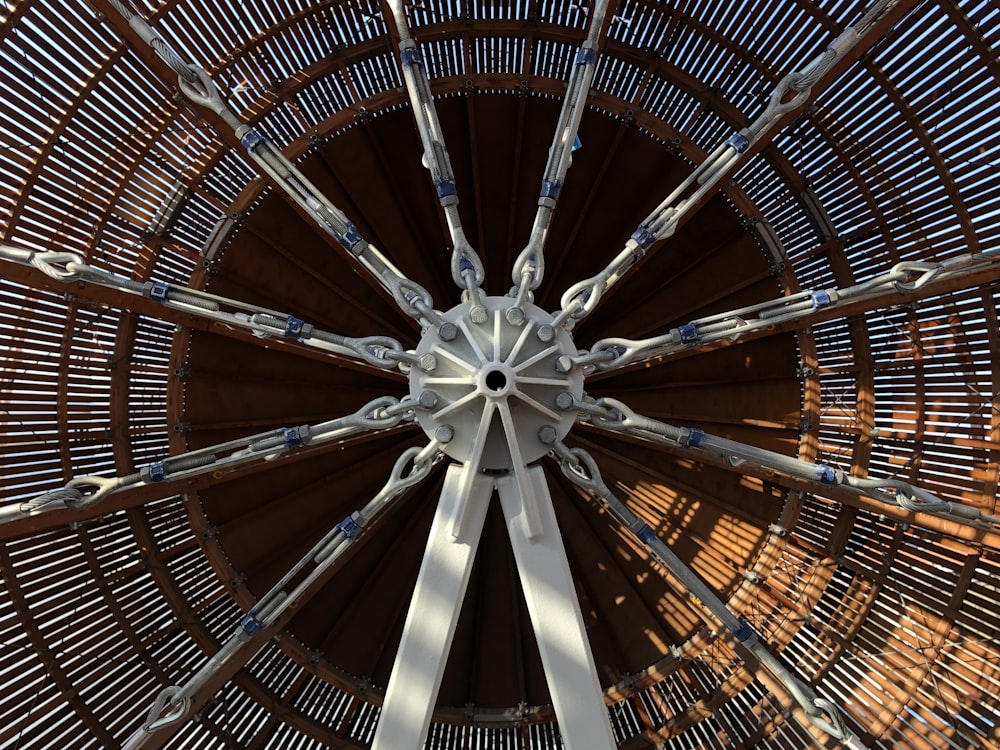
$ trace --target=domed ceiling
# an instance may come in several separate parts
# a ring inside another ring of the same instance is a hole
[[[4,425],[0,458],[0,747],[371,747],[437,507],[476,436],[480,412],[460,405],[465,379],[515,427],[490,422],[483,476],[507,475],[505,436],[536,447],[558,529],[617,748],[1000,748],[1000,523],[998,519],[1000,194],[995,133],[1000,121],[1000,8],[988,2],[539,2],[410,2],[366,0],[253,4],[187,0],[150,5],[43,0],[8,4],[1,21],[0,408]],[[562,748],[561,729],[505,513],[495,501],[487,512],[425,742],[428,748]],[[407,27],[434,96],[415,119]],[[469,376],[458,361],[465,340],[481,362],[535,358],[520,371],[497,363]],[[438,125],[449,158],[426,154],[419,128]],[[568,103],[583,69],[594,76],[565,132]],[[208,82],[189,72],[202,68],[220,92],[216,112],[199,102]],[[552,155],[565,152],[568,170],[551,179]],[[273,589],[294,590],[272,618]],[[548,209],[543,244],[531,241]]]

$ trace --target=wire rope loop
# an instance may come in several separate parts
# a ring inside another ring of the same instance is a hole
[[[473,249],[467,243],[464,247],[456,245],[451,255],[451,271],[453,282],[462,289],[466,286],[465,275],[469,270],[473,272],[475,286],[481,286],[485,280],[485,269],[481,259]]]
[[[576,484],[597,495],[603,497],[608,493],[595,460],[583,448],[568,448],[562,441],[557,441],[553,446],[554,453],[560,458],[560,467],[564,475]]]
[[[791,82],[791,88],[798,92],[808,93],[816,82],[826,73],[830,70],[837,57],[837,51],[827,48],[820,56],[801,71],[792,75]]]
[[[603,350],[594,350],[589,352],[586,350],[580,350],[577,355],[570,358],[575,366],[587,368],[586,372],[598,369],[601,365],[618,360],[617,350],[614,348],[607,348]]]
[[[596,405],[602,409],[602,414],[594,414],[594,418],[597,423],[609,429],[616,430],[622,430],[626,429],[626,416],[624,411],[620,407],[625,406],[621,402],[614,399],[604,398],[599,398]]]
[[[863,478],[847,477],[846,485],[889,504],[894,504],[905,510],[926,513],[934,515],[947,515],[951,513],[952,504],[941,499],[926,490],[921,489],[901,480],[893,479]]]
[[[352,414],[345,417],[340,421],[344,426],[365,429],[382,429],[396,426],[402,419],[402,413],[389,412],[389,409],[399,405],[399,400],[391,396],[383,396],[369,402]]]
[[[641,355],[645,348],[642,342],[621,338],[608,338],[596,342],[591,350],[591,361],[598,370],[612,369],[629,363]]]
[[[810,89],[798,90],[794,88],[796,82],[802,75],[798,73],[789,73],[781,80],[770,98],[769,103],[763,114],[756,121],[766,127],[777,118],[802,106],[810,95]],[[793,94],[791,99],[783,101],[789,93]]]
[[[440,323],[440,317],[433,308],[433,301],[428,291],[416,282],[410,279],[389,275],[387,282],[389,288],[397,302],[409,316],[419,320],[423,318],[431,324],[436,324]]]
[[[387,406],[382,410],[384,414],[399,418],[400,421],[413,419],[413,414],[416,408],[417,404],[411,396],[408,395],[403,398],[398,400],[396,404]]]
[[[422,448],[416,446],[409,448],[402,453],[395,463],[386,486],[386,491],[389,496],[394,496],[423,480],[429,473],[434,461],[433,459],[439,451],[437,441],[433,441],[426,446]],[[403,472],[412,461],[412,467],[405,476]]]
[[[589,398],[583,399],[574,399],[572,407],[586,415],[589,420],[608,429],[621,430],[625,428],[624,413],[617,407],[625,405],[615,399],[602,397],[596,400]]]
[[[603,274],[580,282],[566,291],[561,300],[562,311],[565,316],[572,319],[582,318],[590,314],[601,300],[606,284],[606,279]]]
[[[182,696],[179,701],[174,699],[183,692],[180,686],[169,686],[162,689],[158,694],[147,715],[147,719],[144,730],[150,733],[154,732],[180,721],[187,712],[190,706],[191,700],[190,696]],[[164,715],[163,712],[169,705],[169,709]]]
[[[852,736],[845,722],[836,705],[827,699],[817,697],[812,700],[813,711],[807,711],[810,721],[819,728],[836,739],[843,741],[847,740]]]
[[[605,410],[606,416],[597,418],[600,424],[610,429],[623,430],[636,426],[637,422],[637,413],[621,401],[610,397],[601,397],[597,403]]]
[[[943,265],[935,263],[903,262],[895,265],[892,270],[895,278],[893,284],[899,292],[911,292],[920,288],[928,283],[943,270]],[[912,278],[912,281],[904,281],[895,275],[902,274],[902,278]]]
[[[950,515],[952,511],[952,503],[943,500],[926,491],[908,484],[903,484],[895,489],[895,502],[901,508],[914,512],[921,512],[936,515]]]
[[[323,426],[333,430],[340,430],[344,428],[351,428],[351,432],[359,432],[363,430],[382,430],[390,427],[394,427],[403,420],[403,412],[397,412],[395,408],[399,405],[399,400],[394,396],[381,396],[370,401],[352,414],[328,422]]]
[[[30,264],[50,277],[58,281],[67,282],[78,280],[83,276],[88,267],[81,256],[75,253],[67,252],[51,252],[33,253],[30,259]]]
[[[192,81],[180,74],[178,85],[184,96],[193,103],[208,108],[221,116],[224,113],[228,114],[229,110],[222,98],[218,87],[206,71],[198,66],[188,65],[188,69],[193,73]]]
[[[399,355],[405,354],[402,344],[395,339],[385,336],[369,336],[360,338],[344,338],[344,345],[356,352],[359,357],[367,363],[382,369],[394,369],[402,359]]]
[[[512,282],[517,285],[519,299],[523,293],[521,290],[530,291],[537,289],[543,279],[544,269],[544,256],[529,247],[518,257],[512,270]]]
[[[65,490],[77,490],[80,494],[80,499],[67,502],[67,507],[78,510],[82,510],[93,506],[103,501],[109,495],[121,488],[126,482],[120,478],[109,478],[97,476],[84,476],[71,479],[66,485]]]
[[[52,509],[51,506],[68,507],[77,507],[84,497],[80,490],[68,487],[45,493],[35,498],[20,504],[19,509],[22,513],[30,515]]]

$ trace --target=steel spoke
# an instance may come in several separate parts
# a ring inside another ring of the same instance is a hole
[[[512,269],[515,300],[513,309],[521,312],[507,312],[508,316],[523,319],[521,307],[528,298],[528,294],[538,288],[544,276],[544,245],[551,220],[559,194],[572,161],[572,152],[576,147],[578,129],[595,70],[598,44],[608,5],[607,0],[595,0],[587,37],[575,55],[562,107],[548,155],[535,217],[529,241],[516,260]]]
[[[831,702],[821,698],[804,680],[782,664],[758,638],[757,634],[747,622],[733,613],[708,585],[703,581],[659,538],[651,527],[635,515],[605,484],[595,461],[587,452],[579,448],[570,449],[561,442],[556,442],[554,448],[564,474],[605,505],[615,519],[645,545],[657,560],[676,577],[688,592],[703,603],[714,616],[753,658],[743,657],[748,670],[756,674],[759,667],[763,667],[788,690],[811,724],[843,743],[847,747],[860,749],[864,747],[860,740],[846,725],[838,707]]]
[[[771,136],[786,116],[803,109],[810,98],[812,87],[872,29],[880,18],[896,4],[897,0],[880,0],[869,9],[855,25],[848,27],[829,44],[823,52],[801,70],[784,76],[770,97],[769,104],[759,116],[717,148],[672,192],[648,215],[633,233],[623,249],[601,272],[570,287],[561,297],[561,311],[556,319],[569,328],[593,312],[607,290],[623,278],[652,245],[671,236],[683,218],[702,202],[703,198],[716,189],[755,144]]]
[[[364,432],[388,429],[396,426],[405,419],[412,420],[418,405],[408,399],[402,400],[387,396],[374,399],[351,415],[316,424],[277,429],[172,456],[156,461],[129,475],[113,477],[83,476],[73,478],[65,486],[27,501],[0,506],[0,524],[11,523],[34,515],[67,508],[82,511],[95,507],[114,494],[162,482],[179,480],[226,471],[245,464],[272,460],[286,452],[301,447],[309,448],[340,440]]]
[[[388,5],[399,39],[399,50],[404,80],[423,149],[423,163],[430,172],[440,204],[444,211],[452,244],[451,271],[453,280],[458,287],[465,290],[473,304],[471,315],[475,323],[486,323],[486,311],[482,304],[485,271],[481,260],[468,241],[462,226],[459,214],[456,181],[440,125],[420,51],[409,31],[402,0],[388,0]]]
[[[964,278],[979,278],[983,272],[992,269],[1000,274],[1000,249],[978,254],[966,254],[935,263],[899,262],[889,271],[864,282],[848,287],[802,292],[694,320],[672,329],[666,334],[639,340],[620,338],[607,338],[596,342],[590,352],[582,352],[572,360],[576,366],[592,366],[600,371],[613,371],[628,365],[701,347],[722,341],[735,342],[753,334],[768,331],[799,321],[806,325],[820,309],[834,311],[868,300],[883,301],[887,294],[894,293],[902,300],[919,294],[931,283],[959,281]]]
[[[350,337],[322,330],[289,314],[178,285],[156,281],[138,281],[89,265],[77,254],[69,252],[39,251],[7,244],[0,244],[0,259],[38,269],[54,280],[66,284],[83,281],[154,301],[169,309],[194,314],[223,324],[228,327],[245,330],[262,339],[277,338],[296,341],[341,357],[347,357],[377,368],[393,369],[401,365],[419,365],[419,359],[405,350],[398,340],[386,336]]]
[[[259,131],[244,122],[222,97],[220,90],[205,70],[182,60],[163,38],[122,0],[111,0],[112,4],[138,35],[178,76],[177,84],[180,91],[189,101],[214,113],[237,138],[252,161],[324,232],[339,244],[387,290],[405,313],[419,322],[424,329],[439,322],[439,315],[433,308],[433,301],[428,291],[405,275],[377,248],[366,241],[343,211],[336,206],[273,144]]]
[[[692,458],[707,457],[721,460],[738,469],[743,466],[756,470],[770,471],[815,485],[817,494],[822,494],[825,487],[834,487],[915,513],[923,513],[947,519],[956,523],[982,529],[997,529],[1000,525],[1000,517],[987,514],[972,506],[943,500],[930,492],[903,481],[892,478],[856,478],[832,466],[812,463],[779,453],[706,433],[696,428],[678,427],[638,414],[617,399],[603,398],[598,400],[575,400],[566,408],[577,408],[595,426],[641,438],[673,447],[690,449]]]
[[[426,447],[407,449],[396,462],[387,483],[362,509],[353,513],[335,526],[302,557],[242,618],[235,631],[216,654],[182,685],[165,687],[158,695],[148,714],[146,723],[130,737],[124,746],[132,750],[143,747],[155,732],[183,720],[189,710],[193,696],[232,659],[239,658],[243,664],[263,645],[260,634],[272,628],[290,608],[297,607],[314,591],[317,581],[355,543],[365,527],[405,490],[426,478],[440,454],[438,442],[432,440]],[[412,462],[412,466],[404,476],[404,471]]]

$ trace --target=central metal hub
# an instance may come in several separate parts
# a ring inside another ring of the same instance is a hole
[[[525,464],[538,460],[550,450],[551,443],[569,433],[576,411],[560,409],[556,404],[557,394],[567,391],[581,399],[583,391],[583,375],[579,368],[563,374],[555,366],[560,357],[578,354],[569,333],[553,326],[553,316],[532,304],[523,304],[524,320],[519,326],[509,323],[506,314],[513,304],[509,297],[487,297],[482,301],[488,315],[484,324],[473,323],[470,303],[460,304],[443,315],[441,325],[426,331],[415,352],[424,362],[436,362],[432,372],[413,366],[409,379],[411,397],[426,408],[417,411],[417,420],[427,434],[443,442],[442,451],[459,462],[473,461],[481,440],[480,469],[496,471],[512,470],[515,455]]]

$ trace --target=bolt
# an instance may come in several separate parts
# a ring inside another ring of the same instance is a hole
[[[486,308],[480,305],[474,305],[470,310],[470,317],[473,323],[479,325],[487,322],[489,316]]]
[[[437,359],[433,354],[427,353],[420,356],[419,361],[419,365],[420,369],[426,372],[432,372],[437,369]]]
[[[571,357],[567,355],[562,355],[556,359],[555,368],[559,373],[567,374],[572,371],[575,365]]]
[[[439,400],[438,396],[434,391],[426,390],[419,394],[418,399],[418,404],[425,409],[431,409],[435,407]]]
[[[449,443],[454,437],[454,428],[450,425],[444,424],[437,427],[434,434],[435,439],[439,442],[443,444]]]
[[[555,402],[557,408],[564,411],[572,408],[575,402],[575,398],[571,392],[563,391],[556,396]]]
[[[538,439],[544,444],[548,445],[553,443],[557,437],[556,429],[551,425],[544,425],[538,429]]]
[[[449,322],[444,322],[439,327],[438,334],[442,341],[451,341],[456,338],[458,330],[454,324]]]
[[[522,308],[516,307],[510,307],[505,312],[505,318],[510,325],[520,327],[525,321],[525,314]]]
[[[543,343],[548,343],[555,337],[555,330],[551,325],[543,324],[537,328],[536,333],[537,338]]]

